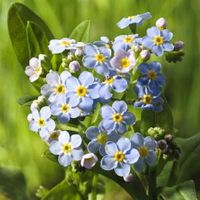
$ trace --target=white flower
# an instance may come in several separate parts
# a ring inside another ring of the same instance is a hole
[[[29,80],[32,82],[36,81],[40,76],[42,73],[42,68],[41,64],[42,60],[44,60],[45,56],[46,55],[40,54],[38,58],[34,57],[29,60],[29,66],[26,67],[25,71],[26,75],[30,76],[29,77]]]
[[[86,168],[89,169],[90,169],[95,166],[95,165],[98,160],[97,156],[93,153],[89,153],[87,154],[86,154],[82,157],[81,162],[81,166]]]

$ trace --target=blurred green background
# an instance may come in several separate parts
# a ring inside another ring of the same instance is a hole
[[[185,43],[185,57],[183,62],[175,64],[169,64],[163,61],[164,69],[167,78],[166,95],[173,112],[176,126],[180,131],[178,135],[184,137],[191,136],[200,130],[200,61],[199,57],[200,53],[200,0],[96,0],[20,0],[32,9],[44,19],[54,34],[56,38],[61,38],[68,35],[77,24],[86,19],[91,19],[92,25],[91,39],[94,40],[103,35],[113,38],[118,34],[124,33],[124,31],[118,29],[116,24],[123,16],[127,16],[148,11],[152,12],[153,18],[144,24],[143,28],[139,28],[139,33],[144,34],[144,27],[153,25],[158,17],[164,17],[168,20],[169,28],[174,34],[174,40],[183,40]],[[21,96],[35,92],[15,57],[8,34],[7,25],[7,12],[9,7],[13,0],[0,0],[0,167],[16,168],[23,171],[29,191],[34,192],[40,184],[50,187],[62,178],[62,170],[59,166],[43,157],[42,155],[46,147],[37,135],[28,131],[28,124],[26,120],[26,116],[28,112],[28,108],[20,107],[17,103],[17,99]],[[107,199],[111,199],[113,192],[119,191],[116,185],[110,184],[108,187]],[[122,200],[129,199],[128,195],[121,191],[118,199]]]

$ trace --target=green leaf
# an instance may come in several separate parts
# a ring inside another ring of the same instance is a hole
[[[162,128],[166,131],[168,132],[172,132],[174,128],[173,118],[171,110],[166,100],[165,99],[163,107],[163,111],[161,112],[155,112],[147,110],[143,110],[141,114],[140,131],[145,134],[150,127],[155,127],[157,126]]]
[[[177,138],[176,141],[179,146],[180,146],[181,150],[181,157],[178,163],[177,172],[177,182],[180,182],[186,180],[191,179],[195,177],[195,175],[200,173],[200,161],[199,163],[200,157],[200,133],[188,138]]]
[[[165,187],[162,191],[159,200],[197,200],[196,191],[195,193],[195,188],[194,184],[192,180],[188,181],[174,186],[172,187]]]
[[[89,42],[90,36],[90,22],[91,21],[87,20],[82,22],[76,27],[74,28],[76,29],[74,29],[69,37],[76,40],[77,41],[85,42],[85,43]]]
[[[51,55],[48,48],[49,40],[46,34],[39,25],[35,24],[34,22],[28,21],[27,23],[26,30],[28,45],[29,53],[29,57],[36,57],[40,54]]]
[[[29,55],[27,39],[26,34],[26,30],[27,22],[30,21],[40,26],[45,33],[48,39],[49,40],[53,38],[53,36],[51,32],[47,26],[38,15],[37,16],[34,12],[24,5],[20,3],[16,3],[12,4],[8,12],[8,28],[11,41],[16,55],[21,65],[25,68],[30,58]]]
[[[37,99],[38,96],[34,96],[26,95],[27,96],[20,97],[17,102],[21,105],[24,106],[30,106],[33,101],[33,100]]]
[[[30,199],[27,192],[27,188],[25,178],[23,174],[18,170],[13,170],[4,168],[0,168],[0,193],[2,194],[9,199],[22,200],[26,200]]]

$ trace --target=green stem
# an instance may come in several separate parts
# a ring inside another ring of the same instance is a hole
[[[157,192],[156,188],[157,190],[156,175],[156,168],[151,168],[153,169],[149,169],[148,174],[149,187],[149,191],[148,196],[149,194],[149,200],[157,200],[157,194],[156,190]]]
[[[93,178],[92,187],[91,200],[96,200],[97,199],[97,195],[96,186],[98,182],[98,175],[94,174]]]

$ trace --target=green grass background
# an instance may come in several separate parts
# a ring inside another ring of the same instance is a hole
[[[144,34],[144,27],[153,25],[158,17],[165,17],[168,21],[168,27],[174,34],[174,40],[183,40],[185,43],[185,57],[182,63],[170,64],[163,62],[165,73],[167,77],[166,94],[173,111],[176,126],[180,131],[178,135],[184,137],[191,136],[200,130],[200,31],[200,0],[20,0],[32,9],[44,19],[57,38],[61,38],[68,35],[79,22],[90,18],[92,25],[91,40],[98,39],[101,35],[106,35],[112,38],[118,34],[124,33],[124,31],[118,29],[116,24],[123,16],[127,16],[148,11],[152,12],[153,18],[144,24],[144,26],[139,28],[139,32]],[[17,99],[21,96],[32,93],[35,93],[22,69],[16,59],[9,39],[7,27],[7,13],[9,6],[14,0],[0,0],[0,166],[19,169],[23,171],[28,185],[28,189],[33,192],[40,184],[49,187],[60,179],[62,175],[61,167],[41,156],[46,147],[37,135],[28,131],[28,124],[26,120],[28,109],[21,107],[17,104]],[[117,190],[116,185],[111,185],[108,189]],[[122,194],[120,200],[128,198]]]

